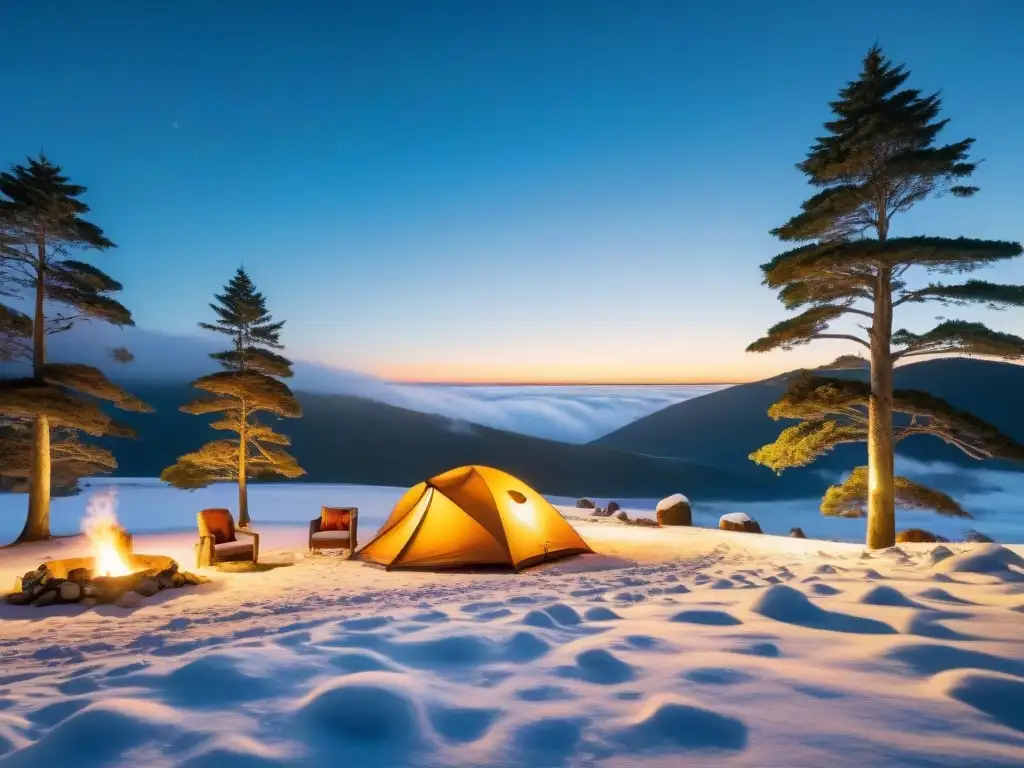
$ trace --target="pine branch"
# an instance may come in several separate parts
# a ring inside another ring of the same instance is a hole
[[[843,339],[853,341],[867,347],[871,346],[868,342],[853,335],[825,333],[831,322],[849,311],[849,307],[839,306],[815,306],[798,315],[778,323],[770,328],[767,335],[749,345],[747,352],[765,352],[777,349],[790,349],[817,339]]]
[[[865,441],[867,436],[866,427],[862,424],[844,424],[832,419],[819,419],[806,421],[785,429],[773,443],[766,445],[749,455],[750,459],[756,463],[765,466],[779,474],[788,468],[805,466],[833,449],[839,444]]]
[[[868,468],[863,466],[854,469],[849,478],[840,484],[830,486],[821,503],[820,510],[823,515],[845,517],[863,517],[866,513],[869,481]],[[972,516],[947,494],[897,475],[894,479],[896,505],[903,508],[934,511],[941,515],[968,518]]]
[[[893,345],[905,348],[892,354],[894,360],[915,356],[953,353],[957,354],[976,355],[1014,360],[1024,358],[1024,338],[991,330],[985,324],[954,320],[944,322],[924,334],[914,334],[904,329],[894,332],[892,336]]]
[[[906,293],[893,303],[893,307],[906,303],[922,303],[928,301],[937,301],[945,305],[965,306],[972,303],[980,303],[991,309],[1003,309],[1011,307],[1024,307],[1024,286],[995,284],[987,281],[971,280],[959,285],[941,285],[933,284],[923,289]]]
[[[0,379],[0,416],[16,419],[33,419],[41,415],[46,416],[53,427],[81,430],[93,436],[136,437],[131,428],[114,421],[97,404],[80,399],[61,387],[29,379]]]
[[[81,364],[64,364],[52,363],[44,366],[41,372],[42,379],[50,384],[68,388],[111,403],[120,410],[148,413],[154,412],[150,406],[113,383],[97,368]]]

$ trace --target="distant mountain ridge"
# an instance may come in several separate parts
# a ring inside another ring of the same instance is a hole
[[[748,453],[775,439],[781,430],[795,421],[773,421],[767,416],[767,410],[789,386],[787,374],[732,387],[670,406],[636,421],[591,443],[643,455],[703,461],[733,471],[750,463]],[[993,424],[1012,437],[1024,443],[1024,366],[1001,362],[960,358],[922,361],[897,368],[894,375],[895,387],[926,391]],[[898,446],[899,455],[923,461],[939,461],[974,469],[983,468],[1020,470],[1019,466],[998,462],[979,462],[932,436],[913,436]],[[787,470],[782,477],[825,469],[847,469],[866,463],[865,445],[843,445],[806,468]],[[820,370],[821,375],[866,380],[866,369]]]
[[[352,396],[296,393],[305,416],[276,423],[274,428],[292,438],[292,450],[307,473],[302,481],[397,486],[410,486],[444,470],[466,464],[483,464],[505,469],[548,495],[649,498],[683,492],[697,500],[744,500],[789,498],[812,495],[816,484],[802,480],[784,482],[752,466],[727,471],[704,462],[639,456],[600,445],[576,445],[527,436]],[[120,462],[116,477],[155,477],[178,456],[224,434],[208,428],[208,419],[180,413],[177,408],[198,393],[186,383],[162,384],[118,378],[123,385],[156,409],[154,414],[117,413],[118,419],[133,426],[139,433],[139,440],[102,440]]]

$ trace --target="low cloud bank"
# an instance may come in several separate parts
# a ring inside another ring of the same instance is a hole
[[[669,387],[476,387],[397,384],[365,374],[313,363],[296,362],[294,379],[289,382],[294,390],[322,394],[342,394],[362,397],[400,407],[450,417],[455,431],[467,429],[467,422],[570,443],[586,443],[672,404],[720,388],[715,386]],[[51,339],[50,353],[53,360],[70,360],[103,367],[110,375],[127,380],[158,380],[170,382],[188,380],[212,371],[208,354],[223,347],[214,339],[166,334],[135,328],[122,329],[98,325],[83,325]],[[108,349],[124,345],[134,353],[135,361],[123,367],[111,360]]]

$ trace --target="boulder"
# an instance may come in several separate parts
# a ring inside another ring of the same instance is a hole
[[[658,524],[664,526],[692,526],[692,510],[689,500],[681,494],[675,494],[660,501],[656,508],[656,516]]]
[[[16,591],[6,596],[6,602],[13,605],[27,605],[32,602],[33,596],[31,591]]]
[[[621,509],[620,505],[615,501],[610,501],[606,509],[609,514],[613,514]]]
[[[794,527],[790,529],[789,537],[795,538],[806,539],[807,537],[800,527]]]
[[[134,592],[144,597],[149,597],[155,595],[161,588],[157,580],[153,578],[144,578],[134,588]]]
[[[115,603],[116,606],[124,608],[134,608],[140,605],[144,599],[142,595],[133,591],[125,593],[118,598]]]
[[[944,540],[932,533],[921,529],[912,528],[901,531],[896,534],[896,544],[907,543],[937,543]]]
[[[582,509],[596,509],[596,504],[592,500],[585,498],[580,498],[576,503],[576,507]]]
[[[69,581],[82,582],[90,580],[93,574],[91,570],[83,567],[84,568],[77,568],[69,570],[67,577]]]
[[[761,534],[763,531],[757,522],[744,513],[729,513],[720,517],[719,526],[720,530]]]
[[[628,522],[629,518],[628,514],[624,511],[620,511],[615,517],[620,521],[624,522]]]
[[[44,607],[53,603],[57,599],[58,593],[55,591],[45,591],[38,595],[30,604],[36,607]]]
[[[975,530],[970,530],[965,534],[964,539],[965,542],[978,543],[995,543],[993,539],[986,535]]]
[[[78,584],[72,581],[66,581],[60,585],[59,591],[61,600],[65,602],[77,602],[82,596],[82,587]]]

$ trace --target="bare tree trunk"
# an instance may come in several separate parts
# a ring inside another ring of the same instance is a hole
[[[238,492],[239,526],[244,528],[249,526],[250,521],[247,500],[246,464],[247,452],[247,416],[243,399],[240,411],[239,453],[238,470]]]
[[[871,392],[868,411],[868,464],[869,470],[868,493],[867,547],[874,550],[895,545],[894,462],[893,429],[893,362],[891,353],[892,307],[891,270],[880,267],[875,292],[874,318],[871,333],[871,369],[870,378]]]
[[[51,478],[50,425],[46,416],[37,416],[34,420],[30,470],[27,519],[24,528],[16,541],[21,542],[44,540],[50,538],[50,494]],[[45,240],[41,238],[37,244],[38,258],[35,304],[33,322],[33,377],[40,379],[46,360],[45,303]]]

